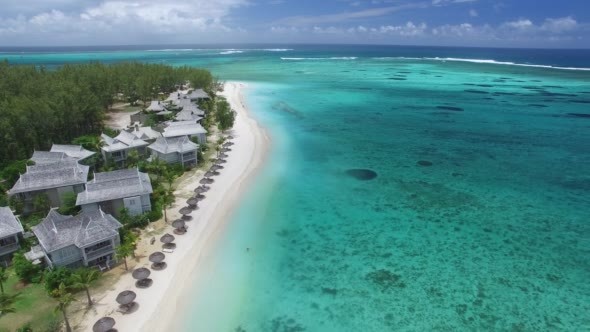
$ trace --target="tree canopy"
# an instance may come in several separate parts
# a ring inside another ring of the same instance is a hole
[[[5,61],[0,63],[0,169],[17,160],[27,160],[34,150],[48,150],[52,143],[70,143],[74,138],[86,135],[100,133],[105,110],[118,101],[134,103],[139,100],[145,102],[160,97],[159,92],[166,93],[175,91],[178,85],[190,82],[192,87],[210,90],[214,84],[212,75],[207,70],[188,67],[173,67],[159,64],[123,63],[108,65],[96,63],[65,65],[54,70],[48,70],[42,67],[28,66],[14,66]],[[87,146],[93,142],[84,142]]]

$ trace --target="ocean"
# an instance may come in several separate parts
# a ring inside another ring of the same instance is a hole
[[[189,305],[178,312],[179,330],[190,331],[590,331],[590,67],[590,50],[536,50],[386,46],[244,45],[238,46],[155,46],[43,49],[0,49],[0,57],[15,63],[54,66],[66,63],[92,61],[135,61],[207,67],[222,80],[247,81],[247,103],[255,118],[267,129],[273,141],[269,158],[211,253],[204,260],[204,273],[195,276],[195,286],[184,285]]]

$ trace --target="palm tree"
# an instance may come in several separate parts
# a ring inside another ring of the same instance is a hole
[[[17,299],[20,294],[19,293],[11,295],[2,293],[1,295],[0,293],[0,317],[4,316],[4,315],[9,313],[13,313],[17,310],[13,306]]]
[[[52,292],[52,296],[57,300],[58,304],[55,309],[55,312],[60,312],[63,314],[64,320],[66,327],[66,332],[70,332],[72,331],[67,315],[66,310],[69,305],[75,300],[74,296],[69,292],[63,282],[60,284],[58,289],[56,289]]]
[[[171,207],[175,200],[175,198],[172,190],[167,190],[164,196],[162,197],[163,209],[165,220],[166,224],[168,222],[167,217],[167,209]]]
[[[86,268],[83,268],[78,270],[72,275],[73,287],[78,288],[83,288],[86,293],[88,301],[88,307],[92,306],[93,303],[90,295],[89,288],[94,282],[100,278],[100,274],[98,270]]]
[[[121,244],[116,250],[116,258],[119,259],[123,259],[125,266],[126,271],[128,271],[128,267],[126,259],[128,257],[134,252],[133,247],[132,247],[128,244]]]
[[[8,279],[8,272],[6,268],[7,267],[3,267],[1,268],[0,269],[0,290],[2,294],[4,294],[4,290],[3,285]]]

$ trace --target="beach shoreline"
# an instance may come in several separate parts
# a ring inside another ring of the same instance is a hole
[[[217,238],[221,235],[244,194],[263,164],[269,151],[270,141],[266,133],[250,115],[244,100],[243,91],[248,86],[239,82],[227,82],[222,94],[237,113],[235,124],[230,133],[234,136],[232,150],[228,154],[227,162],[215,180],[205,198],[199,205],[199,209],[192,212],[193,221],[187,222],[189,229],[185,235],[176,237],[177,248],[174,253],[166,254],[167,269],[160,271],[153,271],[150,277],[153,281],[153,285],[145,289],[137,289],[131,274],[132,269],[151,265],[146,257],[152,252],[160,250],[160,243],[148,244],[149,236],[143,236],[141,241],[150,251],[142,255],[118,281],[102,294],[93,294],[96,304],[81,317],[81,321],[76,327],[76,331],[91,331],[95,321],[104,316],[113,317],[116,321],[115,328],[121,331],[165,331],[178,325],[177,314],[184,312],[183,293],[195,287],[193,283],[194,276],[198,272],[202,254],[215,244]],[[169,221],[179,217],[178,210],[199,184],[203,171],[197,171],[182,180],[175,191],[176,202],[168,212]],[[133,290],[137,295],[136,301],[139,305],[135,312],[124,315],[116,311],[117,305],[115,298],[122,290]],[[172,227],[167,225],[165,232],[172,233]]]

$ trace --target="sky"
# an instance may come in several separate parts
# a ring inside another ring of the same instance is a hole
[[[590,48],[590,0],[180,0],[0,0],[0,46],[60,46],[117,45],[269,43],[290,44],[303,43],[430,45],[497,47],[575,48]]]

